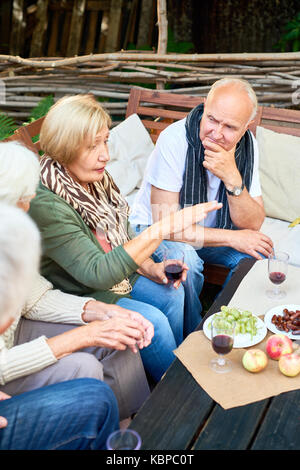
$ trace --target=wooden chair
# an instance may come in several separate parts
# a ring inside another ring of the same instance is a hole
[[[27,147],[38,155],[40,150],[41,151],[39,137],[37,141],[35,138],[39,136],[42,124],[45,118],[45,116],[31,123],[24,126],[19,127],[14,133],[11,137],[4,140],[9,141],[17,140],[23,143]]]

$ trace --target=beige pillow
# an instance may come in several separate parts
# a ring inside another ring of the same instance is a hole
[[[266,216],[290,222],[300,215],[300,139],[299,137],[278,133],[258,126],[256,133],[260,156],[259,161],[259,169],[263,200],[265,206]]]
[[[118,186],[123,196],[129,196],[135,189],[140,187],[148,158],[154,147],[154,145],[146,128],[137,114],[133,114],[118,125],[111,129],[108,145],[110,157],[110,161],[107,165],[107,170],[111,175]]]

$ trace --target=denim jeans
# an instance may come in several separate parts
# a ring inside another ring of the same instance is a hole
[[[195,250],[191,245],[185,243],[168,241],[164,240],[155,251],[152,256],[156,263],[163,261],[163,253],[165,248],[172,249],[172,255],[176,260],[178,250],[184,251],[184,261],[189,268],[186,281],[182,283],[184,291],[184,337],[193,332],[200,322],[202,317],[201,318],[202,306],[199,297],[203,287],[204,279],[202,272],[203,270],[203,262]],[[137,236],[138,235],[149,226],[143,225],[132,226]]]
[[[241,252],[229,247],[205,247],[197,251],[198,254],[204,262],[211,264],[219,264],[229,268],[229,272],[222,287],[223,289],[232,276],[241,260],[245,258],[253,258],[249,255]]]
[[[109,434],[119,428],[119,419],[117,401],[111,389],[103,382],[93,379],[87,378],[73,380],[51,385],[15,396],[9,399],[0,401],[0,416],[4,416],[8,422],[7,428],[0,429],[0,450],[76,450],[105,449],[106,440]]]
[[[155,381],[159,381],[162,376],[175,358],[173,351],[183,340],[184,293],[182,285],[177,290],[167,285],[159,284],[141,275],[134,285],[131,294],[131,298],[122,298],[116,303],[120,306],[140,313],[154,325],[154,336],[151,343],[148,347],[141,349],[140,353],[146,372],[150,374]]]

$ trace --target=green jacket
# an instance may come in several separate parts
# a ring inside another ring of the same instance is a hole
[[[67,202],[40,183],[36,197],[32,200],[29,214],[39,227],[42,238],[42,249],[41,272],[55,287],[67,293],[82,296],[88,296],[107,303],[115,303],[123,296],[108,290],[128,276],[132,285],[139,276],[136,272],[138,266],[135,262],[127,253],[121,245],[106,254],[93,233],[80,216]],[[128,234],[133,237],[130,227],[128,222]]]

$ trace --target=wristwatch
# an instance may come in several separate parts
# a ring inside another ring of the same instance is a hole
[[[234,196],[239,196],[242,192],[244,188],[244,184],[243,182],[241,187],[237,186],[234,186],[232,190],[230,190],[226,188],[226,191],[229,195]]]

